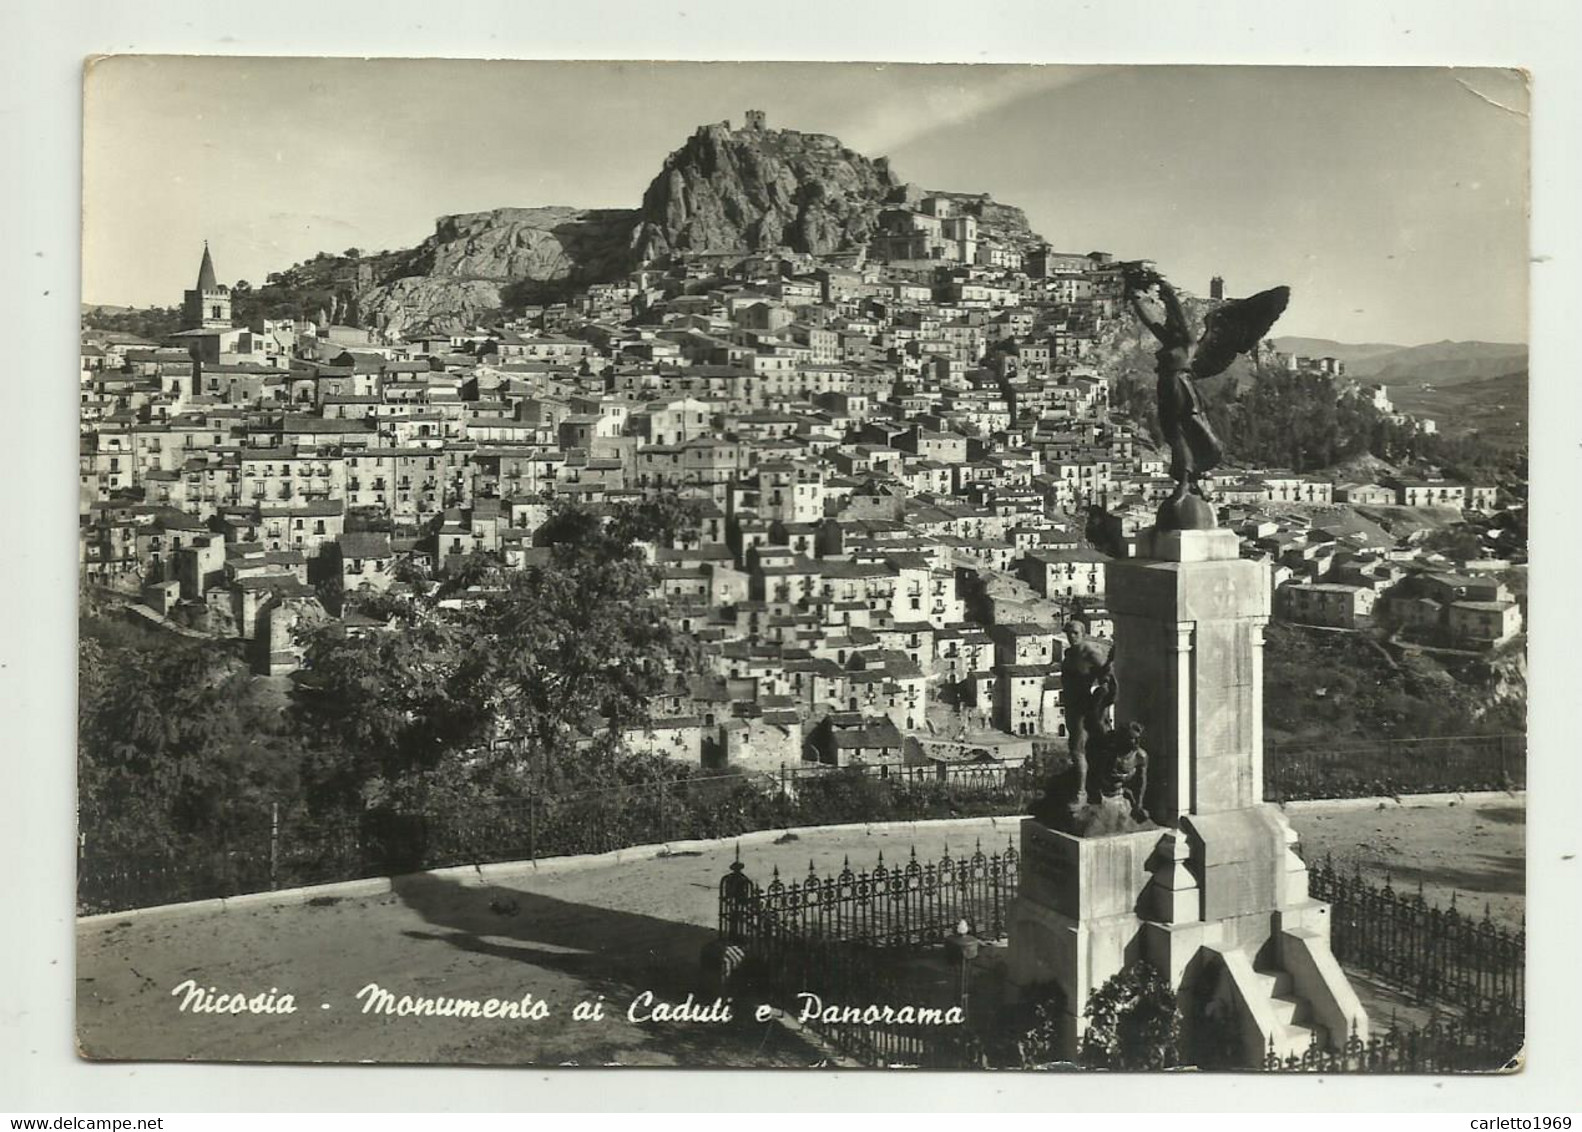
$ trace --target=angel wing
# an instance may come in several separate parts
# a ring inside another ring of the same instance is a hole
[[[1229,301],[1208,313],[1205,320],[1205,329],[1195,348],[1191,364],[1193,374],[1201,379],[1224,372],[1237,355],[1254,349],[1263,339],[1287,307],[1290,296],[1290,287],[1279,286],[1243,299]]]

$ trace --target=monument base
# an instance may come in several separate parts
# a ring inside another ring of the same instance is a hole
[[[1083,1016],[1090,993],[1139,957],[1140,929],[1139,903],[1152,878],[1148,868],[1162,833],[1158,829],[1088,837],[1055,830],[1032,818],[1021,822],[1021,887],[1009,920],[1011,981],[1022,992],[1041,996],[1056,986],[1061,1010],[1060,1043],[1065,1055],[1074,1057],[1085,1026]]]
[[[1160,531],[1184,531],[1217,529],[1217,515],[1214,506],[1199,494],[1189,493],[1178,497],[1174,496],[1164,501],[1156,511],[1155,524]]]
[[[1020,994],[1058,1003],[1062,1054],[1075,1058],[1087,1024],[1086,1013],[1092,995],[1131,964],[1144,959],[1164,975],[1176,993],[1190,1050],[1199,1018],[1222,1019],[1235,1047],[1234,1064],[1257,1068],[1271,1047],[1282,1056],[1307,1049],[1309,1043],[1338,1044],[1354,1033],[1367,1038],[1367,1018],[1328,947],[1328,907],[1307,897],[1306,868],[1291,849],[1294,838],[1277,807],[1260,806],[1237,812],[1184,818],[1181,829],[1082,837],[1052,829],[1031,818],[1021,823],[1021,889],[1010,916],[1010,978]]]
[[[1139,725],[1149,760],[1144,810],[1169,830],[1112,833],[1096,821],[1084,825],[1052,812],[1055,828],[1030,818],[1022,823],[1021,888],[1011,916],[1011,976],[1020,992],[1058,1005],[1065,1056],[1075,1057],[1092,995],[1129,965],[1144,959],[1165,977],[1176,994],[1189,1058],[1204,1065],[1261,1068],[1267,1053],[1302,1053],[1314,1042],[1336,1046],[1354,1034],[1367,1039],[1367,1018],[1329,949],[1328,908],[1309,898],[1306,867],[1294,851],[1295,837],[1280,810],[1263,803],[1262,629],[1271,611],[1271,578],[1267,565],[1241,558],[1239,540],[1233,531],[1176,522],[1145,531],[1138,538],[1139,558],[1113,561],[1106,566],[1106,598],[1115,629],[1117,727]],[[1049,803],[1071,799],[1057,790]]]

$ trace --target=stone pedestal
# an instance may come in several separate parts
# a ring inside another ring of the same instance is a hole
[[[1022,821],[1019,893],[1010,918],[1011,979],[1018,987],[1034,991],[1050,984],[1059,986],[1064,1003],[1063,1039],[1074,1053],[1090,995],[1140,954],[1143,899],[1152,879],[1149,867],[1162,835],[1160,830],[1087,837],[1056,831],[1031,818]]]
[[[1146,807],[1156,822],[1170,825],[1179,815],[1233,810],[1262,803],[1262,630],[1270,615],[1271,585],[1267,566],[1239,558],[1238,536],[1226,530],[1156,532],[1140,540],[1140,551],[1150,557],[1108,563],[1106,598],[1113,619],[1119,690],[1114,714],[1118,725],[1142,722],[1150,761]]]
[[[1139,540],[1141,559],[1113,561],[1107,567],[1107,601],[1115,623],[1118,726],[1141,721],[1149,760],[1148,811],[1166,829],[1085,837],[1054,830],[1032,818],[1023,821],[1019,897],[1011,916],[1011,979],[1026,993],[1055,983],[1066,1008],[1062,1038],[1075,1056],[1089,998],[1110,978],[1139,958],[1167,974],[1188,1019],[1209,1003],[1236,1027],[1246,1066],[1258,1066],[1267,1048],[1296,1053],[1312,1040],[1343,1041],[1353,1030],[1367,1037],[1367,1019],[1329,950],[1328,907],[1309,899],[1306,868],[1293,850],[1295,837],[1282,813],[1262,800],[1262,628],[1271,612],[1268,568],[1240,558],[1236,534],[1221,530],[1151,532]]]

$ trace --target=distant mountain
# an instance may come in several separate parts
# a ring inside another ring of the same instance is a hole
[[[1355,362],[1400,351],[1407,348],[1395,344],[1381,343],[1350,344],[1327,339],[1289,336],[1273,338],[1274,347],[1279,351],[1306,357],[1333,357],[1347,364],[1349,370]]]
[[[1440,431],[1451,434],[1476,432],[1487,439],[1525,445],[1529,428],[1527,347],[1521,344],[1441,341],[1370,358],[1347,366],[1347,374],[1360,381],[1384,384],[1398,411],[1434,420]]]
[[[1449,340],[1375,355],[1346,364],[1347,373],[1352,377],[1392,385],[1449,385],[1525,371],[1527,363],[1527,347],[1522,344],[1478,342],[1453,342]]]

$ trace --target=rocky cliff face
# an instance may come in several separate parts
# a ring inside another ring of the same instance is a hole
[[[521,283],[552,284],[581,283],[611,278],[625,271],[632,258],[631,239],[638,215],[634,210],[583,210],[566,207],[510,208],[440,217],[433,235],[411,252],[377,284],[357,294],[357,308],[363,324],[396,335],[417,331],[450,331],[472,326],[508,305],[510,288]]]
[[[630,238],[638,214],[630,210],[584,210],[566,207],[504,208],[487,212],[445,216],[437,220],[435,234],[415,251],[414,274],[505,282],[528,280],[540,282],[606,278],[625,269],[631,253]]]
[[[871,160],[844,147],[833,137],[787,130],[730,129],[725,123],[701,127],[683,147],[672,154],[643,197],[641,225],[634,242],[639,258],[650,259],[677,251],[757,251],[784,245],[803,252],[822,254],[858,247],[872,235],[880,205],[901,187],[885,159]]]
[[[462,279],[445,276],[410,276],[377,285],[357,296],[358,321],[363,326],[379,330],[393,339],[409,334],[431,332],[449,333],[468,330],[484,322],[504,308],[503,282],[498,280]]]

